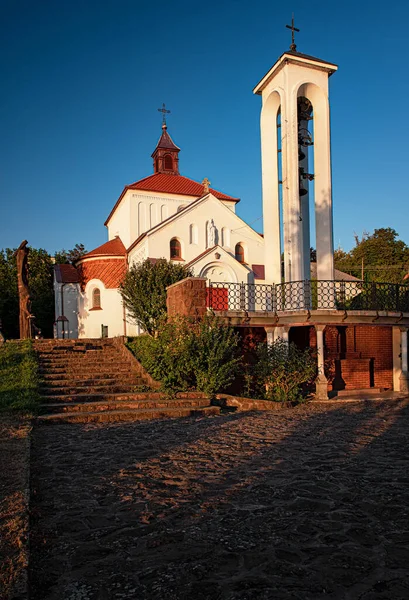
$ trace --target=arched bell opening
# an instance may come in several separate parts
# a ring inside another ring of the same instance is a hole
[[[307,119],[308,123],[307,131],[311,138],[312,144],[308,145],[307,170],[301,175],[306,178],[308,193],[305,198],[313,198],[313,202],[309,202],[312,227],[312,231],[315,235],[316,258],[317,264],[317,280],[334,280],[333,243],[332,196],[331,181],[330,132],[329,107],[328,96],[323,89],[310,82],[300,85],[298,92],[298,97],[307,99],[311,106],[311,113],[312,119]],[[303,251],[306,253],[306,244]],[[312,175],[311,179],[307,175]]]
[[[313,173],[314,159],[314,143],[313,122],[314,116],[313,107],[311,101],[303,95],[297,96],[297,124],[298,146],[299,200],[299,213],[298,217],[301,227],[301,234],[303,269],[305,279],[310,279],[310,249],[312,245],[315,247],[315,241],[311,245],[311,239],[315,239],[315,235],[311,235],[310,222],[310,210],[314,203],[310,203],[310,197],[314,197],[313,191],[314,171]]]

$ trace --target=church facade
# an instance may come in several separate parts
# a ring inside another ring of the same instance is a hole
[[[207,278],[209,282],[252,283],[265,281],[264,256],[264,238],[237,216],[236,207],[239,199],[210,188],[207,178],[201,184],[179,174],[179,149],[170,137],[164,121],[161,135],[153,154],[153,174],[124,188],[105,223],[108,231],[108,242],[82,256],[74,265],[55,265],[55,279],[56,337],[87,338],[140,334],[139,328],[128,317],[122,303],[118,287],[127,270],[132,264],[163,258],[189,266],[195,275]]]

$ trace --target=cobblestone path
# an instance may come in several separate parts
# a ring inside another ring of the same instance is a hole
[[[318,404],[271,413],[258,412],[234,414],[218,417],[100,425],[59,425],[36,428],[33,437],[31,567],[32,600],[83,600],[156,599],[180,600],[347,599],[409,599],[409,400],[342,404]]]

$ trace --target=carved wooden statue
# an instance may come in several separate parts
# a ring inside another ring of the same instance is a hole
[[[33,317],[31,314],[31,304],[28,283],[28,258],[29,248],[27,248],[27,240],[24,240],[20,245],[16,252],[17,273],[18,281],[19,302],[20,312],[19,322],[20,328],[20,339],[24,339],[31,338],[31,321]]]

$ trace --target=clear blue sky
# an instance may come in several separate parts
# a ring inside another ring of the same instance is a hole
[[[0,0],[0,56],[2,88],[0,118],[0,247],[16,247],[25,237],[33,247],[42,247],[51,252],[83,242],[89,251],[107,240],[104,222],[124,186],[152,173],[151,155],[160,134],[161,116],[157,111],[163,101],[172,112],[168,119],[169,132],[180,149],[180,173],[199,181],[208,176],[213,187],[242,199],[237,212],[261,232],[261,179],[259,126],[260,98],[252,94],[253,87],[289,45],[291,33],[285,27],[295,12],[298,50],[338,64],[340,69],[330,80],[335,245],[348,249],[353,245],[353,234],[389,226],[409,245],[408,49],[409,7],[407,0],[385,2],[316,0],[288,2],[227,0],[156,2],[137,0],[42,0],[38,1]]]

